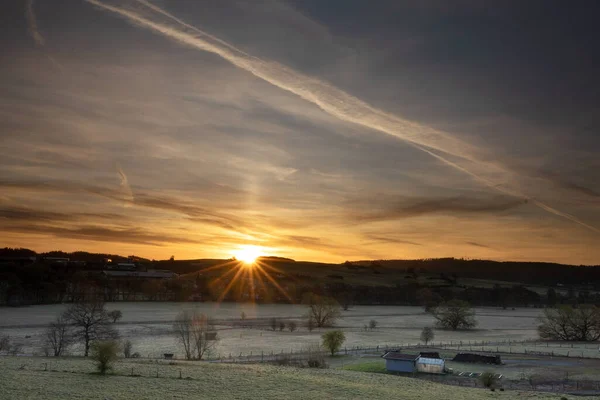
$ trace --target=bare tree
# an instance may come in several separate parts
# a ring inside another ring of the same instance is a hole
[[[572,341],[595,341],[600,339],[600,307],[583,305],[576,308],[569,306],[562,306],[554,309],[548,308],[544,310],[544,314],[540,319],[540,324],[538,328],[539,335],[542,339]]]
[[[205,315],[196,311],[192,312],[185,310],[179,313],[173,326],[176,337],[183,346],[186,359],[202,359],[217,343],[217,335],[212,323],[209,318]]]
[[[286,325],[285,326],[285,322],[281,321],[279,323],[279,331],[283,331],[284,330]]]
[[[74,303],[62,316],[73,328],[73,338],[78,341],[84,343],[84,357],[88,356],[91,343],[96,340],[102,340],[115,339],[119,336],[117,332],[111,325],[111,320],[107,312],[104,307],[104,303],[98,301]]]
[[[273,331],[275,331],[277,328],[278,322],[277,324],[277,319],[275,318],[271,318],[270,321],[270,326]]]
[[[122,318],[122,312],[119,310],[113,310],[109,312],[108,311],[108,315],[111,319],[113,323],[114,323],[118,322],[116,321]]]
[[[472,329],[477,325],[477,321],[475,320],[474,313],[469,303],[459,300],[452,300],[444,303],[432,310],[432,314],[437,320],[437,324],[440,328],[456,330],[459,329]]]
[[[430,327],[424,327],[421,333],[420,338],[425,344],[427,346],[429,341],[433,340],[435,335],[433,329]]]
[[[335,299],[314,294],[309,293],[304,297],[303,302],[309,306],[308,317],[310,323],[311,319],[316,327],[328,327],[333,326],[340,315],[340,305]]]
[[[45,331],[44,336],[44,347],[49,351],[50,349],[55,357],[62,356],[64,352],[72,342],[73,338],[69,321],[66,320],[64,316],[61,315],[56,318],[56,320],[49,325]]]

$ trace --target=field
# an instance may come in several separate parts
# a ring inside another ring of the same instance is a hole
[[[285,320],[293,319],[302,322],[306,307],[298,305],[259,305],[228,303],[174,303],[142,302],[130,303],[107,303],[107,309],[121,309],[124,318],[116,324],[122,336],[133,342],[134,350],[144,357],[158,357],[165,353],[181,354],[171,331],[171,323],[181,309],[196,309],[217,319],[219,342],[212,356],[219,357],[265,353],[298,351],[320,340],[321,330],[310,332],[299,323],[299,328],[296,332],[282,331],[271,331],[267,326],[270,318],[275,317]],[[387,306],[357,306],[343,312],[337,326],[346,332],[347,340],[344,346],[353,347],[395,346],[419,343],[419,334],[424,326],[433,326],[434,320],[419,307]],[[468,332],[436,331],[435,342],[484,341],[523,340],[536,338],[537,321],[540,311],[536,309],[503,310],[492,308],[480,308],[476,310],[479,328]],[[0,308],[0,332],[10,335],[14,342],[22,344],[24,353],[41,355],[41,334],[46,324],[65,309],[67,305],[45,305],[16,308]],[[240,315],[242,311],[247,315],[248,323],[259,323],[264,326],[251,328],[239,327],[241,322]],[[373,318],[379,323],[377,329],[366,331],[362,328]],[[72,354],[77,354],[79,350],[75,347]]]
[[[10,400],[15,399],[109,399],[118,400],[149,398],[166,399],[208,399],[217,398],[240,399],[322,399],[383,399],[387,398],[404,399],[514,399],[518,398],[559,399],[558,395],[521,391],[492,392],[480,389],[446,386],[414,379],[381,374],[371,374],[333,369],[322,370],[302,369],[261,365],[232,365],[197,362],[181,362],[171,363],[142,360],[119,361],[112,376],[100,376],[93,374],[92,362],[80,358],[62,359],[28,357],[0,357],[0,398]]]

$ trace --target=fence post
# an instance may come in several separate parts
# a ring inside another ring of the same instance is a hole
[[[261,351],[261,362],[264,362],[264,351]]]

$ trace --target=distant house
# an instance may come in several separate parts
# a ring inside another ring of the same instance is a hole
[[[416,367],[418,372],[436,374],[443,374],[445,371],[445,360],[440,358],[433,358],[419,357],[416,362]]]
[[[416,364],[419,357],[418,355],[414,355],[404,354],[394,351],[389,351],[382,356],[386,361],[386,370],[390,372],[397,372],[410,373],[415,372],[417,368]]]

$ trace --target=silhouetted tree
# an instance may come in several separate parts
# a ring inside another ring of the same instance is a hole
[[[546,308],[540,320],[540,324],[538,327],[540,338],[550,340],[577,341],[595,341],[600,339],[600,308],[595,306],[582,305],[576,308],[569,306],[561,306],[557,308]]]
[[[433,340],[435,335],[433,329],[430,327],[424,327],[421,333],[420,338],[425,344],[427,346],[429,341],[431,341]]]
[[[210,319],[205,315],[196,311],[183,310],[176,317],[173,327],[175,335],[178,340],[183,347],[185,356],[187,360],[196,359],[201,360],[207,352],[210,352],[217,342],[216,332]]]
[[[114,324],[115,323],[118,322],[116,321],[122,318],[122,312],[119,310],[113,310],[109,312],[108,311],[108,315]]]
[[[334,325],[337,319],[340,315],[340,305],[335,299],[328,297],[317,295],[312,293],[308,293],[304,296],[303,303],[309,307],[308,316],[309,320],[312,319],[316,327],[326,327]]]
[[[68,347],[73,342],[73,336],[71,331],[71,327],[63,315],[57,317],[55,321],[49,324],[44,333],[44,348],[52,351],[53,356],[61,356]]]
[[[437,325],[442,328],[455,330],[460,329],[470,329],[475,327],[477,323],[474,317],[474,313],[469,303],[461,300],[451,300],[451,301],[444,303],[437,307],[432,311],[432,315],[437,319]]]
[[[104,307],[104,302],[92,301],[73,304],[63,315],[64,320],[70,324],[73,328],[73,338],[83,343],[84,347],[84,356],[88,356],[91,343],[96,340],[116,339],[118,335],[117,331],[113,329],[110,322],[111,320],[107,312]]]

